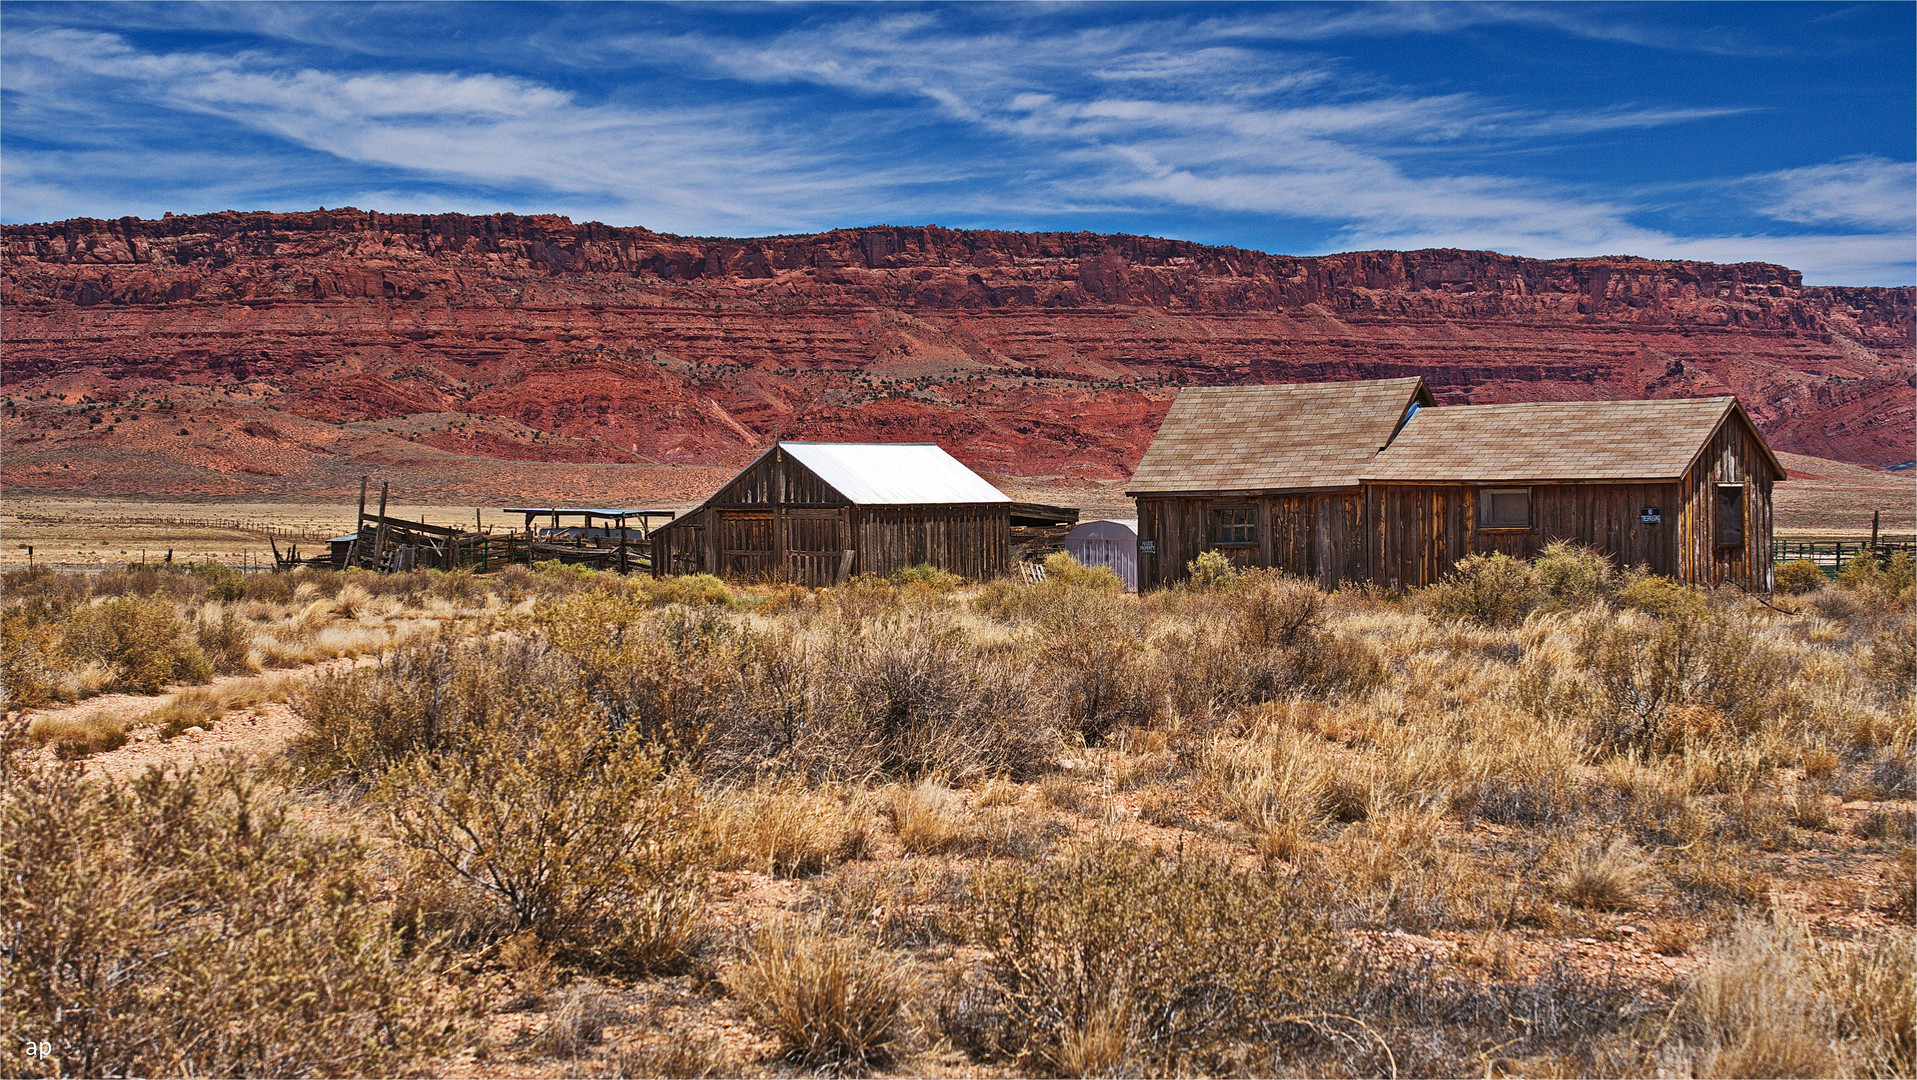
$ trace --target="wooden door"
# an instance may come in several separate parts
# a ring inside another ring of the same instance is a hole
[[[734,580],[757,581],[769,579],[774,573],[773,514],[769,511],[721,511],[718,516],[719,562],[719,575]]]
[[[789,511],[785,514],[787,577],[791,582],[809,587],[820,587],[839,584],[848,542],[846,525],[843,515],[836,511]]]

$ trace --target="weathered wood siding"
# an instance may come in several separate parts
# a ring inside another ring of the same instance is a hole
[[[1331,492],[1230,497],[1138,497],[1139,589],[1144,590],[1164,586],[1189,577],[1188,564],[1204,551],[1217,550],[1239,565],[1282,569],[1285,573],[1314,580],[1327,588],[1362,577],[1364,570],[1362,542],[1362,498],[1358,492]],[[1255,524],[1253,540],[1247,544],[1220,544],[1213,536],[1213,510],[1250,508]]]
[[[1753,591],[1770,592],[1772,587],[1773,486],[1780,479],[1758,442],[1758,435],[1734,414],[1719,428],[1685,477],[1677,562],[1673,577],[1702,585],[1733,582]],[[1733,546],[1720,545],[1716,489],[1719,484],[1742,484],[1745,519],[1742,542]]]
[[[887,574],[923,562],[980,581],[1008,571],[1009,506],[993,504],[960,504],[911,507],[857,507],[799,462],[775,448],[733,479],[703,506],[654,532],[654,575],[710,573],[735,581],[788,581],[814,587],[840,583],[852,573]]]
[[[986,580],[1004,575],[1009,569],[1010,526],[1008,505],[999,504],[970,504],[915,507],[860,507],[853,511],[857,574],[887,575],[915,565],[928,564],[972,580]]]
[[[1548,543],[1564,539],[1596,548],[1620,566],[1645,566],[1657,574],[1677,574],[1682,487],[1675,484],[1557,484],[1498,485],[1434,484],[1366,484],[1364,528],[1368,578],[1391,588],[1417,588],[1437,582],[1467,555],[1501,552],[1515,558],[1532,559]],[[1480,524],[1479,492],[1485,486],[1529,486],[1532,524],[1527,528],[1487,528]],[[1652,505],[1661,508],[1661,522],[1642,523],[1640,513]]]

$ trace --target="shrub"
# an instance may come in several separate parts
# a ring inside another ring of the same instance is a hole
[[[1424,590],[1422,598],[1426,610],[1435,618],[1469,622],[1487,626],[1516,626],[1539,603],[1540,590],[1534,570],[1527,564],[1500,553],[1489,555],[1470,555],[1459,561],[1455,569],[1438,583]]]
[[[239,674],[258,670],[249,658],[255,636],[253,628],[230,608],[221,610],[218,620],[203,618],[196,625],[197,645],[210,662],[214,671],[221,674]]]
[[[486,726],[504,715],[530,712],[556,697],[576,702],[582,695],[576,666],[539,641],[485,639],[463,643],[442,637],[402,645],[376,666],[321,674],[294,701],[294,709],[309,722],[306,731],[291,744],[291,756],[310,782],[337,780],[365,787],[414,752],[435,752],[468,730]]]
[[[666,781],[635,730],[611,731],[575,689],[559,687],[461,729],[434,752],[416,752],[386,774],[377,796],[391,814],[396,837],[445,874],[464,881],[510,913],[516,929],[530,931],[574,961],[634,973],[672,970],[687,958],[696,930],[712,843],[693,787],[683,780]]]
[[[894,584],[914,587],[932,592],[945,592],[954,588],[962,581],[959,576],[929,564],[922,563],[897,571],[889,580]]]
[[[1238,568],[1222,553],[1209,550],[1199,554],[1196,558],[1187,564],[1189,586],[1193,589],[1203,591],[1230,587],[1239,574]]]
[[[436,980],[435,955],[425,949],[408,958],[380,907],[360,841],[336,830],[313,834],[298,826],[283,805],[238,766],[151,772],[131,784],[88,781],[75,766],[35,767],[13,754],[0,789],[0,938],[7,960],[0,978],[0,1032],[15,1049],[27,1040],[51,1042],[49,1059],[15,1059],[15,1074],[78,1075],[397,1075],[424,1068],[455,1036],[455,997],[421,990]]]
[[[1617,598],[1623,606],[1663,619],[1700,619],[1708,613],[1708,605],[1702,591],[1669,578],[1657,575],[1633,573],[1629,575]]]
[[[1812,560],[1797,559],[1787,561],[1777,565],[1774,571],[1774,583],[1777,590],[1790,594],[1800,594],[1822,589],[1829,581],[1822,567]]]
[[[843,777],[876,776],[913,780],[939,776],[961,784],[997,775],[1034,776],[1051,767],[1060,742],[1026,668],[1010,651],[981,645],[948,611],[930,609],[884,613],[852,623],[841,619],[822,622],[814,647],[803,649],[763,638],[747,690],[751,726],[735,734],[742,740],[729,754],[738,763],[760,760],[783,743],[794,768]]]
[[[1045,557],[1046,582],[1059,587],[1107,592],[1123,592],[1123,583],[1114,570],[1107,566],[1086,567],[1067,552],[1055,552]]]
[[[205,683],[211,679],[211,666],[197,645],[184,639],[186,628],[172,601],[159,597],[124,596],[76,609],[66,626],[64,645],[69,654],[81,659],[97,661],[111,668],[121,684],[141,693],[156,693],[170,683]]]
[[[62,642],[58,629],[50,622],[36,621],[23,612],[10,610],[0,617],[0,685],[4,690],[7,708],[39,708],[51,702],[57,694],[64,671]]]
[[[1574,608],[1586,607],[1608,596],[1614,589],[1616,573],[1609,560],[1595,549],[1560,540],[1546,545],[1533,563],[1533,570],[1539,590],[1548,601],[1561,607]]]
[[[743,960],[728,973],[725,981],[753,1019],[769,1029],[778,1040],[785,1058],[807,1067],[833,1066],[858,1068],[884,1062],[901,1035],[914,987],[908,968],[876,950],[870,941],[835,936],[819,921],[802,924],[772,923],[758,933]]]
[[[657,605],[676,604],[695,607],[700,606],[730,607],[738,601],[734,592],[722,579],[709,574],[696,574],[663,577],[658,579],[646,578],[633,578],[633,589],[650,602]]]
[[[1079,848],[1046,865],[1019,865],[999,871],[979,882],[973,934],[993,955],[986,965],[1004,1015],[1007,1046],[1021,1066],[1060,1075],[1085,1075],[1135,1067],[1156,1071],[1217,1072],[1232,1042],[1271,1036],[1304,997],[1331,980],[1340,952],[1337,936],[1297,902],[1280,878],[1241,872],[1191,852],[1155,858],[1118,843],[1100,841]]]
[[[1894,598],[1903,599],[1917,587],[1917,560],[1907,551],[1899,551],[1883,560],[1868,556],[1860,556],[1847,563],[1837,575],[1837,584],[1853,591],[1877,591]]]
[[[1056,689],[1062,709],[1073,730],[1089,744],[1097,744],[1122,723],[1143,719],[1148,707],[1140,683],[1145,657],[1145,626],[1136,606],[1117,592],[1073,586],[1053,597],[1040,611],[1037,625],[1043,641],[1041,663]]]

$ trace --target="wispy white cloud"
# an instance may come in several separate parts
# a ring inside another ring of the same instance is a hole
[[[1776,220],[1815,225],[1833,224],[1900,229],[1907,233],[1917,229],[1917,163],[1892,161],[1878,157],[1855,157],[1819,165],[1776,172],[1753,178],[1754,185],[1769,192],[1772,199],[1762,207],[1764,213]]]

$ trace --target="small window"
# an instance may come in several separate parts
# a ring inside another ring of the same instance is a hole
[[[1254,509],[1250,507],[1231,507],[1212,510],[1212,543],[1218,546],[1247,546],[1256,544]]]
[[[1530,490],[1526,488],[1481,488],[1481,524],[1488,528],[1530,528]]]
[[[1740,546],[1744,543],[1745,523],[1745,490],[1743,484],[1718,484],[1717,489],[1717,518],[1716,522],[1717,542],[1719,546]]]

